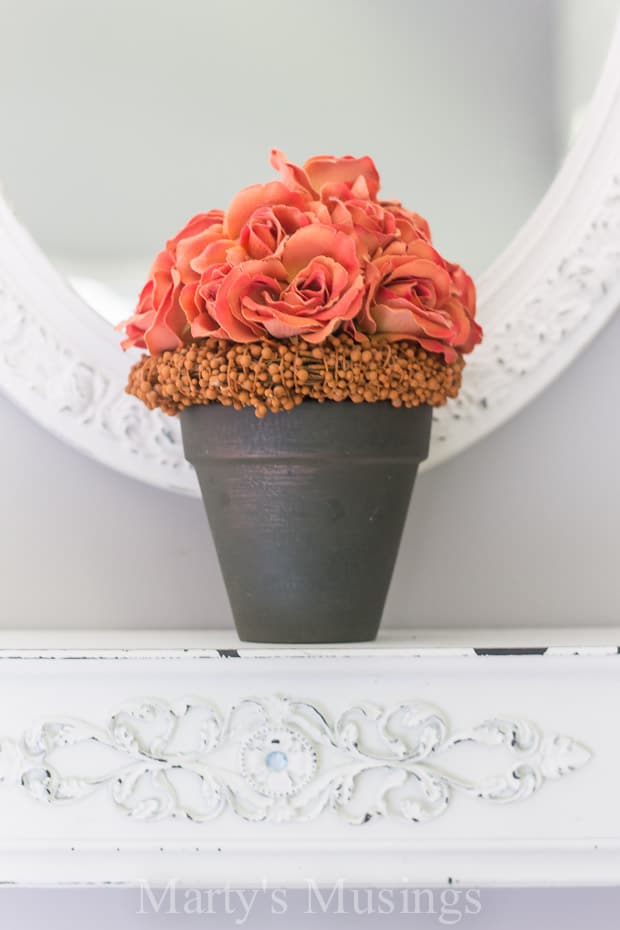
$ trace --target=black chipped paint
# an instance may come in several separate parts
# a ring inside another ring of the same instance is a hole
[[[528,655],[544,655],[547,651],[548,647],[514,647],[512,648],[474,648],[475,654],[479,656],[505,656]]]

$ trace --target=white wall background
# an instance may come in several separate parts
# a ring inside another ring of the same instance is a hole
[[[418,479],[386,610],[386,624],[404,626],[617,624],[620,618],[618,570],[620,513],[620,374],[620,319],[618,315],[586,353],[548,390],[514,420],[465,453]],[[0,619],[3,626],[146,627],[216,627],[232,623],[210,536],[200,502],[151,489],[88,460],[44,432],[5,400],[0,398],[0,433],[4,438],[0,467],[1,558]]]

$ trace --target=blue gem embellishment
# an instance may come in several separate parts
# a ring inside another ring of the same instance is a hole
[[[288,764],[288,759],[287,754],[279,750],[275,750],[268,753],[265,758],[265,763],[268,768],[276,772],[280,772],[287,768]]]

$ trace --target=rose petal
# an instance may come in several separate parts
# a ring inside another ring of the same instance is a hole
[[[355,244],[351,237],[333,228],[319,224],[312,224],[295,232],[285,244],[282,253],[282,262],[289,274],[293,276],[309,264],[312,259],[318,256],[325,256],[333,258],[341,264],[349,271],[357,271],[359,267]]]
[[[292,190],[300,190],[308,193],[314,198],[318,198],[318,192],[314,190],[306,173],[303,169],[296,165],[287,161],[283,152],[275,148],[271,150],[270,159],[270,163],[275,170],[280,172],[283,182]]]
[[[330,184],[345,183],[355,189],[355,196],[374,198],[379,190],[380,178],[373,160],[368,156],[357,158],[350,156],[339,157],[322,155],[313,157],[307,160],[303,167],[306,174],[314,188],[319,191],[325,185]]]
[[[281,204],[295,206],[302,210],[307,201],[307,196],[297,191],[292,190],[280,181],[274,181],[266,184],[259,184],[248,187],[240,191],[232,200],[226,213],[225,226],[228,235],[232,238],[237,238],[242,228],[255,210],[261,207]]]
[[[167,241],[166,245],[166,249],[174,253],[175,248],[181,240],[191,238],[204,232],[214,225],[222,224],[224,219],[224,213],[220,210],[212,210],[206,213],[200,213],[191,218],[179,232],[172,238]]]

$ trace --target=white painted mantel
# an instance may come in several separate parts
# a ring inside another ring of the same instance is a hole
[[[3,882],[28,884],[176,882],[199,886],[301,885],[309,879],[328,885],[340,879],[355,885],[446,884],[615,884],[620,876],[620,806],[617,802],[620,738],[616,712],[620,703],[620,630],[391,632],[372,645],[319,647],[254,646],[239,643],[231,632],[35,633],[17,631],[0,634],[0,876]]]

